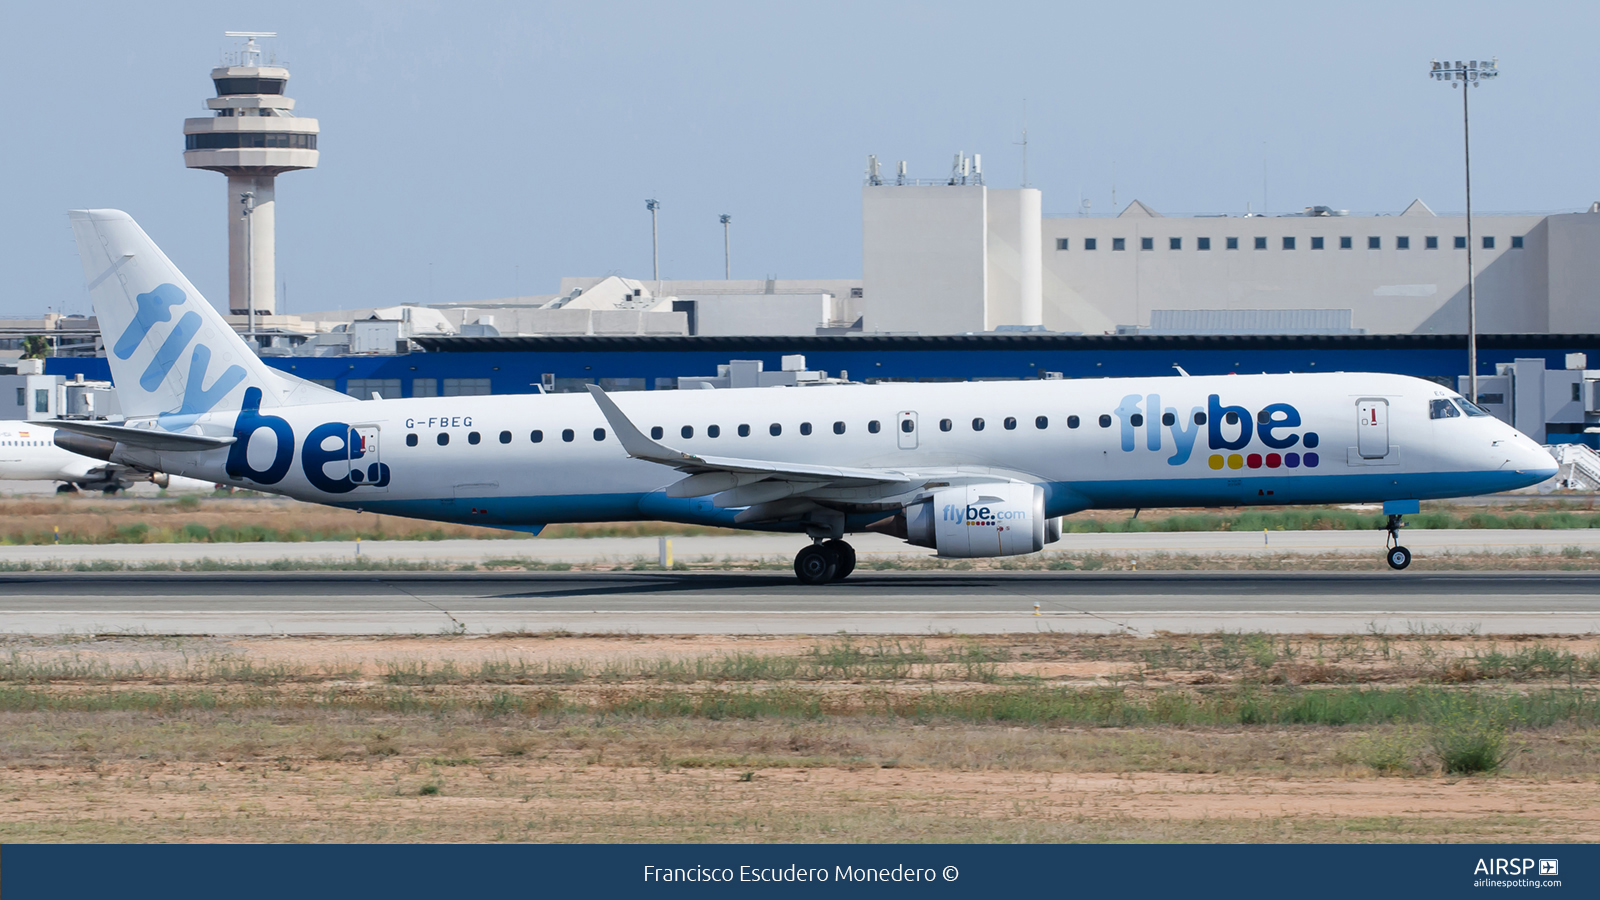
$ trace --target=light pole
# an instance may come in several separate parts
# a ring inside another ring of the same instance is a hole
[[[653,279],[659,282],[659,262],[657,217],[660,206],[659,201],[652,199],[647,199],[646,206],[652,217],[652,247],[653,269]]]
[[[725,280],[731,280],[731,255],[729,235],[729,225],[731,221],[731,215],[727,214],[721,214],[719,220],[724,227],[725,261]]]
[[[254,192],[242,192],[240,198],[245,236],[245,296],[247,308],[247,337],[253,341],[256,329],[253,293],[253,261],[251,215],[254,209]]]
[[[1449,81],[1453,88],[1462,88],[1466,210],[1466,242],[1468,277],[1468,329],[1469,399],[1474,403],[1478,402],[1477,381],[1477,332],[1475,294],[1475,276],[1473,261],[1470,162],[1470,126],[1468,97],[1471,88],[1478,86],[1482,81],[1498,77],[1497,57],[1487,61],[1475,60],[1454,62],[1433,60],[1430,75],[1435,81]]]

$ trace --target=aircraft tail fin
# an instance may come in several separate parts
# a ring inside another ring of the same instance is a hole
[[[121,409],[128,418],[159,417],[164,427],[175,430],[191,424],[201,413],[243,408],[247,390],[259,390],[261,408],[351,400],[355,399],[276,371],[265,365],[129,215],[119,210],[73,210],[69,215]]]

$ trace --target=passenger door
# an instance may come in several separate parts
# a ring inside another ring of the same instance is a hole
[[[353,482],[373,491],[386,492],[388,484],[380,464],[380,428],[374,425],[352,426],[349,443],[350,477]]]
[[[1381,459],[1389,454],[1388,402],[1383,399],[1370,398],[1358,400],[1357,446],[1359,455],[1365,459]]]
[[[909,450],[918,448],[917,421],[917,413],[913,411],[903,411],[898,413],[897,422],[897,435],[899,448],[903,450]]]

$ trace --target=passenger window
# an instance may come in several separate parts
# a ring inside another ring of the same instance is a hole
[[[480,443],[481,437],[479,433],[475,431],[469,433],[468,438],[469,444],[476,445]]]
[[[881,426],[879,420],[871,420],[868,424],[868,432],[874,434],[881,432]]]
[[[1105,428],[1109,428],[1112,424],[1110,415],[1102,414],[1098,420],[1100,427]]]
[[[683,439],[691,439],[694,435],[694,427],[686,425],[681,427],[680,434]]]
[[[1435,399],[1430,401],[1430,419],[1438,419],[1458,417],[1462,414],[1448,399]]]
[[[1161,421],[1163,426],[1167,426],[1169,427],[1175,425],[1176,418],[1174,413],[1170,412],[1165,412],[1162,416]]]
[[[664,429],[660,426],[655,426],[651,428],[650,434],[652,439],[659,440],[663,438],[664,434]]]
[[[542,442],[543,438],[542,430],[533,430],[530,434],[530,441],[533,443],[538,443]]]
[[[833,433],[842,435],[846,432],[846,424],[842,421],[836,421],[833,425]]]
[[[782,432],[782,426],[778,423],[772,423],[769,427],[769,433],[773,436],[780,436]]]
[[[406,445],[409,447],[414,447],[418,445],[418,437],[414,432],[406,435]]]
[[[444,433],[442,432],[437,435],[436,441],[439,446],[447,446],[450,441],[450,437],[449,433]]]
[[[1045,416],[1038,416],[1035,420],[1036,429],[1043,430],[1048,428],[1048,418]]]
[[[953,426],[953,421],[947,418],[940,420],[939,427],[942,432],[948,432],[952,430]]]
[[[707,429],[707,435],[711,438],[716,438],[720,436],[720,426],[716,425],[710,425]]]
[[[1135,413],[1130,416],[1130,423],[1135,427],[1142,427],[1144,423],[1144,419],[1143,414]]]
[[[912,420],[908,418],[901,421],[900,426],[903,433],[910,433],[914,430],[915,424]]]
[[[502,431],[499,435],[499,441],[503,444],[509,444],[512,440],[512,433],[509,431]]]
[[[565,442],[572,442],[575,438],[575,432],[571,429],[564,429],[562,432],[562,440]]]
[[[981,418],[974,418],[972,421],[972,429],[975,431],[982,431],[985,426],[985,421]]]
[[[604,441],[606,437],[606,431],[602,428],[595,428],[593,434],[593,439],[598,442]]]
[[[750,426],[747,424],[742,424],[737,427],[737,432],[740,437],[748,437],[751,432]]]
[[[1008,417],[1004,419],[1003,426],[1006,430],[1015,430],[1017,426],[1017,421],[1015,417]]]
[[[1231,425],[1235,425],[1239,423],[1239,417],[1237,412],[1229,411],[1225,416],[1225,423]]]
[[[1075,429],[1079,427],[1080,423],[1080,418],[1075,415],[1070,415],[1067,419],[1067,425],[1069,429]]]
[[[1259,411],[1257,415],[1258,424],[1265,425],[1270,424],[1271,418],[1269,411],[1263,410]]]
[[[808,436],[812,433],[812,425],[808,422],[803,422],[800,426],[800,434]]]
[[[1198,411],[1194,413],[1193,420],[1196,425],[1205,425],[1207,421],[1207,416],[1205,412]]]

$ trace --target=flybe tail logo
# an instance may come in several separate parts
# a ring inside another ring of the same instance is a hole
[[[113,344],[112,352],[120,360],[128,360],[146,340],[158,324],[172,321],[174,308],[182,307],[188,301],[185,292],[173,284],[163,283],[150,291],[137,295],[134,318]],[[204,344],[193,346],[180,407],[173,416],[197,416],[212,409],[246,377],[245,368],[232,364],[206,388],[205,379],[211,361],[212,349]],[[189,309],[168,332],[136,382],[148,394],[159,390],[203,326],[203,319],[199,313]]]
[[[1192,406],[1187,409],[1163,405],[1159,394],[1125,396],[1114,413],[1120,422],[1120,441],[1123,452],[1134,452],[1142,430],[1146,450],[1161,453],[1167,440],[1172,443],[1168,464],[1177,467],[1190,461],[1202,430],[1206,431],[1206,446],[1213,451],[1240,451],[1258,442],[1266,452],[1249,454],[1213,452],[1206,459],[1211,469],[1318,467],[1318,433],[1302,430],[1302,414],[1289,403],[1271,403],[1252,413],[1246,406],[1224,405],[1218,393],[1209,395],[1206,407]]]

